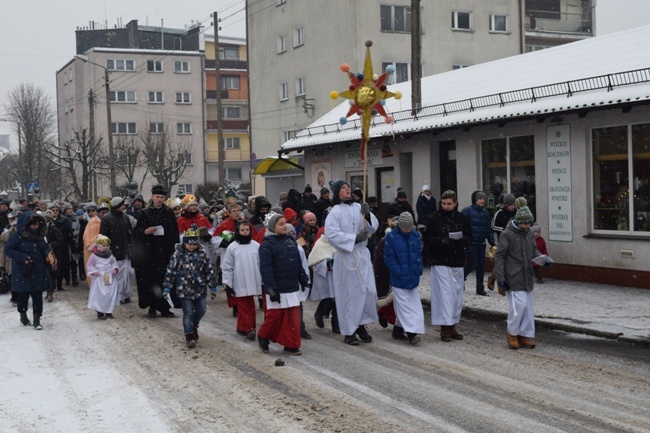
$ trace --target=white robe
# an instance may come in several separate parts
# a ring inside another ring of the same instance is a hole
[[[224,257],[221,265],[222,273],[222,283],[231,287],[234,291],[236,297],[242,297],[260,295],[262,292],[262,280],[260,271],[259,250],[260,245],[256,241],[252,240],[249,244],[241,244],[234,242],[225,249]]]
[[[333,273],[332,271],[328,271],[327,265],[327,261],[322,261],[312,267],[313,271],[313,283],[309,299],[313,301],[319,301],[328,298],[334,298],[335,294],[334,292]]]
[[[464,282],[464,269],[461,267],[431,266],[431,325],[450,326],[457,324],[460,320],[462,309]]]
[[[118,297],[120,301],[124,300],[133,296],[133,290],[131,282],[132,280],[132,273],[131,262],[128,257],[123,260],[117,261],[116,265],[118,269],[118,273],[114,276],[118,289]]]
[[[418,289],[404,289],[393,286],[393,304],[396,315],[396,322],[407,332],[418,334],[425,334],[424,315],[420,294]]]
[[[91,282],[88,301],[88,308],[101,313],[112,314],[119,301],[118,295],[119,295],[118,283],[114,275],[112,275],[112,271],[118,268],[116,260],[112,255],[108,258],[102,258],[92,253],[86,265],[86,274],[91,277]],[[104,274],[110,274],[107,278],[109,282],[108,286],[105,282]]]
[[[309,270],[306,254],[303,247],[299,246],[298,247],[299,254],[301,258],[301,263],[304,270],[309,280],[308,283],[309,284],[312,282],[309,278],[310,273]],[[309,289],[305,288],[303,291],[302,288],[298,291],[300,302],[305,302],[309,294]]]
[[[514,291],[510,290],[506,292],[506,298],[509,306],[509,310],[507,320],[507,330],[510,335],[535,339],[535,323],[534,312],[533,291]]]
[[[340,204],[333,207],[325,222],[325,235],[328,241],[337,251],[334,255],[333,274],[334,289],[340,330],[342,335],[353,335],[359,326],[378,321],[376,302],[376,289],[373,269],[369,250],[366,248],[367,242],[355,243],[356,236],[362,229],[363,216],[360,212],[360,206],[357,202],[350,205]],[[374,233],[378,228],[379,224],[375,216],[370,213],[371,223],[365,222],[365,229],[370,233]]]

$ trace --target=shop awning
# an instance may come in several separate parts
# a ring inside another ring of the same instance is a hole
[[[253,174],[258,175],[263,175],[275,172],[295,169],[300,166],[299,158],[284,158],[280,159],[279,157],[267,157],[258,164],[253,173]]]

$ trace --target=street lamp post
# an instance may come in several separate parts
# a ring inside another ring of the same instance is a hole
[[[74,57],[86,63],[89,63],[104,69],[104,74],[106,97],[107,123],[108,123],[108,144],[109,158],[110,180],[110,185],[111,197],[116,196],[116,185],[115,162],[115,158],[113,144],[112,122],[110,96],[110,89],[109,70],[103,65],[90,61],[88,57],[77,53]]]

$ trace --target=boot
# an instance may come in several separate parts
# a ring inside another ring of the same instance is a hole
[[[525,337],[519,336],[517,338],[519,346],[519,347],[527,349],[534,349],[536,345],[535,344],[534,340],[529,339]]]
[[[53,300],[53,291],[47,291],[46,295],[46,299],[48,302],[52,302]]]
[[[365,343],[372,343],[373,340],[371,335],[367,332],[365,325],[360,325],[355,332],[357,336],[358,335],[359,339]]]
[[[463,335],[462,335],[456,330],[455,325],[451,325],[453,326],[448,327],[448,334],[450,338],[457,340],[461,340],[463,339]]]
[[[235,318],[239,317],[238,316],[238,307],[236,304],[233,308],[232,306],[232,316]]]
[[[36,330],[42,330],[42,327],[40,323],[40,319],[41,315],[39,314],[34,314],[34,320],[33,325]]]
[[[318,328],[322,329],[325,326],[324,321],[324,305],[322,300],[318,305],[316,311],[314,315],[315,322]]]
[[[508,343],[510,349],[517,350],[519,347],[519,343],[518,338],[517,336],[513,336],[508,333],[507,335],[507,339]]]
[[[404,341],[408,340],[408,336],[404,333],[404,329],[401,327],[396,325],[394,326],[393,327],[392,334],[392,338],[397,340]]]
[[[155,318],[157,314],[155,307],[149,307],[148,314],[149,317],[151,318]]]
[[[336,316],[332,316],[331,318],[331,322],[332,332],[339,335],[341,334],[339,326],[338,319]]]
[[[188,348],[192,348],[195,347],[196,343],[196,339],[195,334],[194,332],[190,332],[185,334],[186,340],[186,345]]]
[[[352,335],[346,335],[344,338],[344,343],[350,345],[355,346],[359,345],[359,341],[354,334]]]
[[[407,337],[410,345],[415,346],[421,341],[421,340],[418,334],[412,333],[408,332],[410,333],[407,333]]]
[[[488,276],[487,283],[488,289],[492,291],[493,291],[495,286],[496,280],[492,276]]]
[[[20,312],[20,319],[21,323],[25,326],[30,326],[31,324],[31,322],[28,317],[26,312]]]
[[[194,326],[194,335],[196,340],[198,341],[199,339],[198,329],[199,325],[195,325],[197,326]]]
[[[451,336],[450,335],[450,326],[441,325],[441,340],[445,342],[451,342],[452,340]]]
[[[269,344],[270,340],[267,338],[263,338],[258,335],[258,342],[259,346],[263,353],[269,353]]]
[[[477,286],[476,290],[476,294],[480,296],[489,296],[487,292],[485,291],[484,286],[480,285],[482,286]]]
[[[73,277],[72,280],[72,285],[73,287],[77,287],[79,283],[78,279],[75,277]]]

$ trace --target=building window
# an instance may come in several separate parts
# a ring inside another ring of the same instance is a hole
[[[455,64],[453,65],[452,66],[452,70],[456,70],[465,68],[470,66],[472,65]]]
[[[411,26],[412,22],[411,17],[411,7],[403,6],[381,5],[380,8],[380,25],[382,31],[391,32],[405,32],[410,33],[412,28]]]
[[[187,122],[178,122],[177,125],[177,134],[190,134],[192,133],[191,128],[191,123]]]
[[[162,72],[163,70],[163,66],[161,61],[155,60],[147,60],[147,71],[150,72]]]
[[[305,94],[305,81],[304,77],[299,77],[295,79],[295,85],[296,97],[304,96]]]
[[[490,15],[489,28],[490,32],[497,32],[504,33],[508,31],[507,26],[507,15]]]
[[[111,124],[112,128],[112,133],[115,134],[136,134],[137,132],[136,123],[121,123],[117,122],[119,123],[113,123]]]
[[[295,29],[294,30],[294,45],[293,43],[294,48],[304,45],[304,28],[297,28]]]
[[[289,95],[288,88],[288,83],[284,82],[285,83],[281,83],[279,88],[280,90],[280,101],[284,101],[288,100]]]
[[[175,61],[174,66],[175,64],[175,69],[173,70],[177,73],[189,73],[190,71],[190,66],[189,62],[185,61]]]
[[[164,123],[160,122],[153,122],[149,124],[149,133],[152,134],[162,134],[165,132],[164,129]]]
[[[594,214],[593,229],[598,230],[634,233],[643,232],[650,232],[650,123],[592,129],[593,169]]]
[[[466,31],[472,30],[472,16],[471,12],[466,12],[452,11],[452,29],[455,30],[468,30]]]
[[[185,160],[185,164],[188,165],[192,165],[193,163],[193,157],[192,153],[188,152],[187,151],[184,155]]]
[[[221,79],[221,89],[224,90],[239,90],[240,88],[240,77],[238,76],[222,76]]]
[[[224,137],[225,144],[225,148],[228,149],[240,149],[240,138],[238,137],[226,137],[225,139]]]
[[[124,103],[136,103],[136,91],[110,91],[109,95],[111,102]]]
[[[135,60],[115,59],[106,59],[106,69],[113,71],[135,71]]]
[[[526,15],[536,18],[557,20],[561,19],[561,0],[526,0]]]
[[[188,194],[192,194],[193,192],[193,185],[191,184],[178,184],[177,187],[177,192],[179,195]]]
[[[191,103],[191,96],[189,92],[176,92],[176,103],[181,104],[187,104]]]
[[[222,60],[239,60],[239,52],[238,48],[234,47],[220,47],[219,52],[219,59]]]
[[[226,175],[227,179],[237,180],[241,180],[242,178],[241,172],[241,168],[227,168],[227,172]]]
[[[282,131],[281,134],[281,144],[286,142],[291,139],[291,131]]]
[[[287,51],[287,35],[277,36],[277,52],[278,54],[283,53]]]
[[[239,119],[240,117],[240,107],[232,106],[224,106],[226,107],[222,107],[222,118],[225,119]]]
[[[488,196],[486,204],[488,208],[494,208],[502,194],[510,193],[517,197],[525,197],[532,212],[536,215],[535,169],[534,150],[534,135],[526,136],[499,138],[482,140],[481,144],[482,150],[482,187]]]
[[[162,91],[150,91],[152,92],[148,92],[148,102],[151,103],[164,103],[164,95]]]
[[[410,63],[382,62],[382,71],[386,71],[386,68],[391,64],[395,69],[394,75],[389,75],[387,79],[386,84],[390,85],[407,81],[410,79]]]

